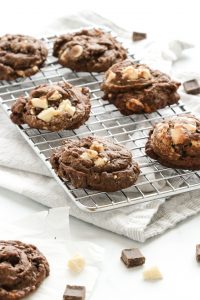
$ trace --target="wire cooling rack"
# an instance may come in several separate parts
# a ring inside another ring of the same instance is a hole
[[[68,196],[80,209],[91,212],[98,212],[135,204],[151,201],[161,198],[167,198],[176,194],[186,192],[200,188],[200,173],[166,168],[146,156],[144,149],[149,130],[155,122],[159,121],[166,117],[188,112],[181,101],[178,104],[170,106],[151,114],[146,114],[127,116],[122,116],[115,107],[101,98],[100,84],[102,80],[102,74],[75,72],[63,67],[57,63],[57,59],[52,56],[52,47],[56,36],[43,38],[43,40],[49,48],[49,55],[45,66],[35,75],[31,77],[10,82],[4,81],[0,81],[0,105],[9,115],[11,106],[19,96],[28,95],[29,91],[38,85],[44,83],[53,83],[64,80],[78,86],[85,86],[89,87],[91,94],[92,109],[90,119],[82,126],[78,129],[70,131],[52,132],[43,130],[31,129],[27,125],[17,126],[17,127],[24,138],[41,159],[51,172],[54,177],[66,192],[66,197]],[[113,139],[116,142],[124,145],[131,150],[134,158],[139,163],[141,170],[141,174],[136,184],[129,188],[112,193],[93,191],[86,189],[76,189],[67,181],[58,177],[51,167],[49,161],[49,157],[53,149],[61,145],[63,140],[67,138],[78,139],[89,135],[97,135]]]

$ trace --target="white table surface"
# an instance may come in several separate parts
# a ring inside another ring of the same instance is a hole
[[[143,244],[138,244],[130,240],[82,222],[71,217],[70,221],[71,231],[74,239],[91,241],[103,246],[106,252],[102,271],[93,293],[91,300],[105,300],[159,299],[165,300],[172,299],[196,299],[199,293],[200,267],[195,260],[195,246],[200,240],[200,217],[197,215],[164,234]],[[101,1],[102,5],[94,1],[65,1],[59,0],[49,3],[47,8],[47,1],[29,1],[19,0],[17,1],[7,1],[1,4],[0,33],[10,32],[41,33],[43,27],[53,22],[56,17],[83,9],[89,9],[112,19],[120,25],[133,30],[147,31],[151,34],[159,36],[164,34],[181,36],[187,38],[194,39],[198,29],[199,10],[195,7],[197,1],[184,1],[185,5],[180,1],[145,1],[139,1],[133,5],[133,1],[123,1],[123,8],[121,3],[110,3]],[[0,220],[7,222],[20,218],[28,214],[46,209],[45,207],[23,196],[0,189]],[[119,259],[122,248],[139,246],[147,259],[146,266],[158,265],[165,278],[161,281],[152,283],[142,281],[142,268],[127,270]],[[198,57],[198,53],[194,51],[190,53],[190,59],[184,58],[184,68],[183,61],[177,63],[176,67],[179,71],[183,68],[191,69],[195,63],[194,56]],[[189,3],[194,5],[189,8]]]

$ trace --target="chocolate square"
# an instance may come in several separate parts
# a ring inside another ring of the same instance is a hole
[[[85,287],[83,286],[75,286],[67,285],[64,293],[63,298],[65,300],[85,300]]]
[[[200,262],[200,244],[196,245],[196,258],[197,262]]]
[[[183,84],[184,89],[186,93],[195,95],[200,93],[200,86],[197,80],[196,79],[192,79],[194,80],[185,81]]]
[[[139,41],[147,38],[147,34],[146,33],[138,32],[133,32],[133,33],[132,37],[133,41]]]
[[[145,258],[142,254],[138,248],[133,248],[131,249],[126,249],[122,250],[121,258],[124,263],[127,267],[127,268],[139,266],[144,264],[145,262]]]

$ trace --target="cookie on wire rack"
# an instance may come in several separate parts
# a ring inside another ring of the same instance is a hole
[[[153,70],[146,65],[137,63],[131,60],[127,59],[112,66],[105,74],[101,88],[104,93],[103,99],[108,101],[116,106],[123,115],[130,115],[136,113],[150,113],[169,105],[177,103],[180,97],[177,91],[180,85],[180,83],[171,79],[168,75],[157,70]]]
[[[19,77],[27,77],[33,75],[38,72],[40,67],[42,66],[48,55],[48,51],[45,45],[42,41],[30,36],[24,35],[14,35],[8,34],[0,37],[0,80],[13,80]]]
[[[170,118],[169,118],[156,124],[150,132],[148,140],[146,144],[145,150],[147,155],[156,160],[161,164],[168,167],[173,168],[185,169],[192,170],[200,170],[200,119],[190,114],[185,114]]]
[[[44,84],[33,89],[28,97],[21,97],[12,105],[10,119],[16,124],[28,124],[32,128],[43,129],[51,131],[58,131],[66,129],[73,129],[78,128],[88,120],[90,113],[91,106],[89,89],[85,87],[76,87],[66,82],[60,82],[60,83],[51,85],[49,84]]]
[[[51,156],[50,161],[54,170],[60,177],[68,179],[76,188],[85,188],[108,192],[112,192],[132,186],[136,181],[139,175],[140,171],[138,164],[133,160],[131,152],[123,146],[101,137],[94,137],[90,136],[79,140],[67,139],[64,143],[64,145],[56,149]]]
[[[62,35],[57,38],[54,44],[53,56],[58,57],[59,63],[64,66],[76,71],[91,72],[104,72],[115,63],[124,60],[127,56],[127,52],[121,44],[111,34],[100,29],[83,29],[81,31]]]

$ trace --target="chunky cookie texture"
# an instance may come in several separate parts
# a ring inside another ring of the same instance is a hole
[[[48,51],[43,42],[32,37],[23,35],[11,35],[7,34],[7,35],[0,37],[0,80],[13,80],[19,77],[25,77],[30,76],[38,72],[40,68],[46,59]]]
[[[115,63],[124,59],[127,57],[126,51],[118,41],[109,33],[107,33],[99,29],[85,29],[78,32],[62,35],[55,40],[53,55],[58,57],[59,63],[71,69],[76,71],[95,72],[103,72],[107,70],[111,66]]]
[[[25,244],[19,241],[0,241],[0,300],[15,300],[23,298],[35,290],[41,283],[49,274],[49,267],[48,263],[46,259],[40,251],[34,246],[29,244]]]
[[[88,120],[90,112],[91,104],[90,105],[89,89],[85,87],[79,88],[80,87],[75,87],[68,83],[62,82],[52,85],[43,84],[33,89],[28,98],[21,97],[15,102],[11,108],[11,115],[10,117],[13,122],[17,124],[27,124],[33,128],[44,129],[52,131],[57,131],[67,129],[73,129],[78,128]]]
[[[130,115],[136,113],[150,113],[171,104],[177,103],[180,98],[177,90],[180,85],[178,82],[171,80],[169,76],[157,70],[151,70],[147,65],[135,63],[132,61],[127,59],[114,65],[106,72],[101,88],[104,92],[103,100],[107,100],[118,108],[123,115]]]
[[[98,137],[93,137],[81,138],[79,141],[69,139],[65,141],[64,145],[58,148],[51,156],[50,161],[54,169],[59,176],[67,179],[77,188],[85,188],[98,190],[107,192],[111,192],[126,188],[134,184],[137,179],[140,172],[138,165],[135,161],[133,161],[131,153],[123,146],[114,143],[108,140]]]
[[[189,114],[185,114],[168,119],[156,124],[150,132],[149,135],[148,141],[145,148],[147,155],[161,163],[163,165],[168,167],[185,169],[194,170],[200,170],[200,119],[194,116]]]

